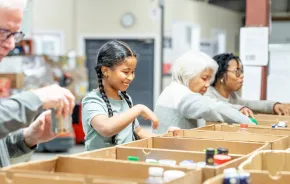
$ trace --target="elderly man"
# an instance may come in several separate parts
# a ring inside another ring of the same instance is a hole
[[[38,113],[43,109],[56,108],[58,116],[66,116],[72,113],[74,105],[74,96],[66,89],[62,88],[57,85],[52,85],[47,87],[21,93],[9,98],[0,104],[0,167],[4,167],[10,165],[10,159],[22,156],[33,151],[37,144],[53,139],[55,136],[51,129],[51,122],[50,117],[51,111],[46,111],[39,116],[32,124],[30,124],[35,118]],[[22,22],[23,12],[26,2],[25,0],[0,0],[0,61],[15,47],[15,43],[19,42],[24,37],[23,33],[19,31]]]

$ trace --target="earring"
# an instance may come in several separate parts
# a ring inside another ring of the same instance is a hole
[[[220,82],[223,83],[223,79],[221,79]]]

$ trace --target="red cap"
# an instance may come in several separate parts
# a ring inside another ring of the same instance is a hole
[[[240,124],[240,128],[248,128],[248,124]]]
[[[225,163],[231,160],[231,156],[225,155],[214,155],[214,163],[218,165]]]

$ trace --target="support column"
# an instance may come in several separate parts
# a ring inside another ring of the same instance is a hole
[[[271,21],[270,16],[270,0],[246,0],[246,27],[269,27],[270,21]],[[261,66],[262,68],[261,94],[260,97],[261,101],[266,99],[267,91],[267,80],[268,70],[268,66]]]

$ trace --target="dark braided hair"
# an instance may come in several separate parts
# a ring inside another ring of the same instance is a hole
[[[123,42],[119,41],[110,41],[106,43],[105,43],[100,49],[97,56],[97,65],[95,68],[97,74],[99,89],[101,95],[106,104],[108,109],[108,113],[109,117],[113,117],[113,113],[111,105],[107,96],[105,92],[102,80],[103,76],[101,69],[103,65],[104,66],[111,68],[121,63],[128,57],[136,57],[136,54],[132,51],[128,45]],[[128,105],[131,109],[132,105],[132,104],[125,90],[121,92]],[[138,140],[139,138],[134,129],[135,125],[135,119],[132,124],[133,136],[133,140]],[[112,136],[112,144],[117,145],[116,138],[117,135],[113,135],[115,136]]]
[[[238,66],[240,60],[238,56],[235,56],[231,53],[222,53],[224,54],[220,54],[213,57],[213,59],[217,62],[218,66],[219,66],[217,71],[216,74],[214,81],[212,84],[212,86],[215,86],[218,80],[222,78],[227,72],[229,66],[229,62],[233,59],[236,60]],[[227,78],[227,75],[226,76]]]

